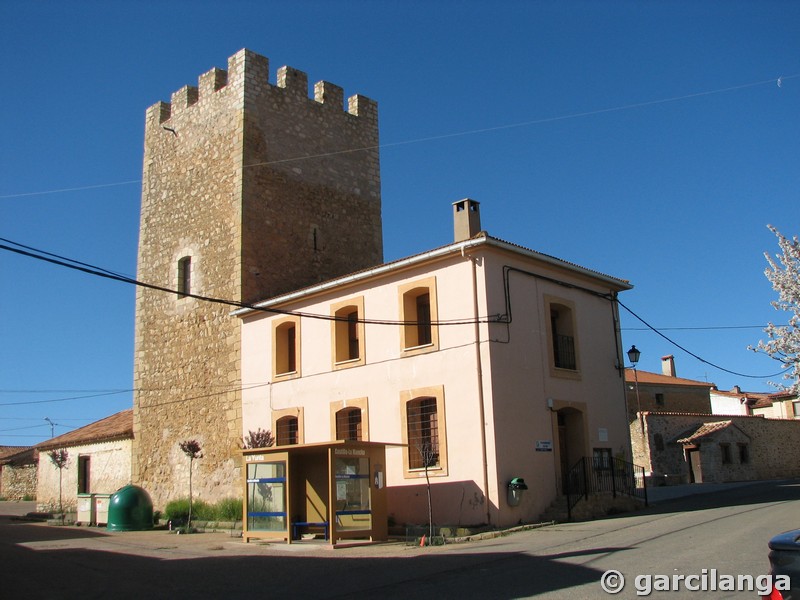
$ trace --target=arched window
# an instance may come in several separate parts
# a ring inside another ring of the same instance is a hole
[[[177,290],[180,297],[184,297],[187,295],[191,294],[191,281],[192,271],[191,256],[185,256],[178,260],[178,281]]]
[[[407,412],[407,423],[408,461],[410,469],[420,469],[440,466],[439,447],[438,414],[437,399],[432,397],[410,399],[406,406]]]
[[[331,306],[331,314],[334,318],[332,322],[332,334],[333,369],[349,368],[365,364],[364,313],[364,302],[363,297],[356,297]]]
[[[289,445],[294,445],[298,444],[298,418],[293,416],[286,416],[276,420],[276,445],[280,446]]]
[[[336,412],[336,440],[362,441],[362,412],[360,408],[354,407],[349,407]]]
[[[416,288],[405,293],[403,299],[405,339],[405,349],[428,345],[432,343],[431,314],[431,300],[428,288]]]
[[[297,333],[299,322],[294,319],[276,324],[274,336],[274,370],[276,376],[293,374],[298,371],[298,354]]]
[[[438,350],[438,328],[436,324],[438,317],[435,276],[424,279],[410,282],[399,287],[399,298],[401,319],[404,323],[401,329],[401,350],[404,357]]]
[[[572,370],[577,370],[577,360],[576,356],[573,314],[571,308],[565,305],[552,303],[550,306],[550,315],[553,355],[553,363],[556,368]]]

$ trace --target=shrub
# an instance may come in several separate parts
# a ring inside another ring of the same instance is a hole
[[[188,498],[180,498],[169,502],[164,511],[166,518],[171,520],[180,519],[187,520],[190,512],[190,503]],[[209,505],[201,500],[196,500],[192,502],[192,513],[194,518],[206,520],[205,514],[208,512]]]
[[[217,516],[217,520],[224,521],[238,521],[242,520],[243,510],[243,506],[242,499],[236,498],[227,498],[222,500],[215,505]]]
[[[226,498],[214,504],[210,504],[200,500],[193,500],[192,505],[193,520],[208,521],[240,521],[242,517],[242,500],[237,498]],[[169,502],[164,510],[164,518],[171,520],[187,520],[189,515],[189,498],[180,498]]]

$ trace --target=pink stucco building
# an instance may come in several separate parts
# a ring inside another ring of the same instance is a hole
[[[440,525],[507,525],[536,520],[561,492],[563,470],[585,456],[631,458],[616,294],[631,287],[627,282],[490,236],[480,228],[479,203],[467,199],[454,204],[454,243],[269,299],[234,314],[242,320],[241,365],[243,435],[260,428],[273,430],[278,445],[310,444],[348,438],[387,443],[385,472],[389,517],[398,523],[427,523],[426,472],[432,484],[433,520]],[[528,484],[516,507],[508,498],[508,483],[517,476]]]

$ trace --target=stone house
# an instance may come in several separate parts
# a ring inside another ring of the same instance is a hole
[[[710,392],[715,386],[711,383],[679,378],[676,374],[675,361],[672,355],[662,357],[662,373],[656,373],[629,368],[625,370],[626,396],[629,422],[633,423],[637,418],[637,413],[648,411],[704,413],[711,414]]]
[[[634,463],[643,465],[652,476],[653,483],[695,483],[741,481],[799,477],[800,473],[800,420],[786,420],[768,419],[761,416],[730,415],[724,416],[703,414],[644,412],[641,419],[643,431],[641,435],[634,435],[640,423],[631,424]]]
[[[131,448],[133,437],[133,410],[128,409],[41,443],[34,447],[39,455],[37,479],[37,509],[46,511],[58,508],[59,496],[59,480],[61,484],[64,509],[76,509],[78,494],[97,493],[110,494],[131,482]],[[66,466],[61,473],[48,457],[48,451],[66,449],[69,458]]]
[[[759,415],[772,419],[800,419],[800,400],[796,394],[785,392],[766,395],[758,399],[752,406],[752,414]]]
[[[33,447],[22,447],[0,446],[0,498],[10,501],[20,501],[24,499],[33,499],[36,495],[37,456]]]
[[[479,204],[469,198],[453,204],[455,240],[445,246],[276,296],[234,313],[242,322],[242,430],[272,429],[278,444],[288,447],[330,442],[339,438],[387,443],[385,472],[389,516],[397,523],[427,523],[426,478],[431,480],[434,521],[441,525],[508,525],[535,520],[563,491],[563,471],[587,455],[601,462],[617,455],[629,459],[629,440],[616,295],[630,288],[630,283],[493,237],[481,230]],[[508,483],[519,476],[528,484],[517,504],[508,500]],[[329,500],[327,489],[306,490],[303,495]]]

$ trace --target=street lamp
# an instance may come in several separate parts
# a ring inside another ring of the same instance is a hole
[[[627,353],[630,362],[631,362],[634,373],[635,383],[635,388],[637,403],[637,411],[640,422],[640,426],[643,434],[644,434],[644,430],[643,417],[641,412],[641,408],[638,384],[638,376],[636,366],[639,361],[641,354],[639,350],[633,344]]]
[[[638,362],[641,354],[639,350],[633,344],[627,353],[629,360],[632,364],[634,369],[635,369]]]
[[[50,425],[51,431],[51,438],[55,437],[54,436],[54,428],[56,425],[50,418],[46,417],[43,419]]]

